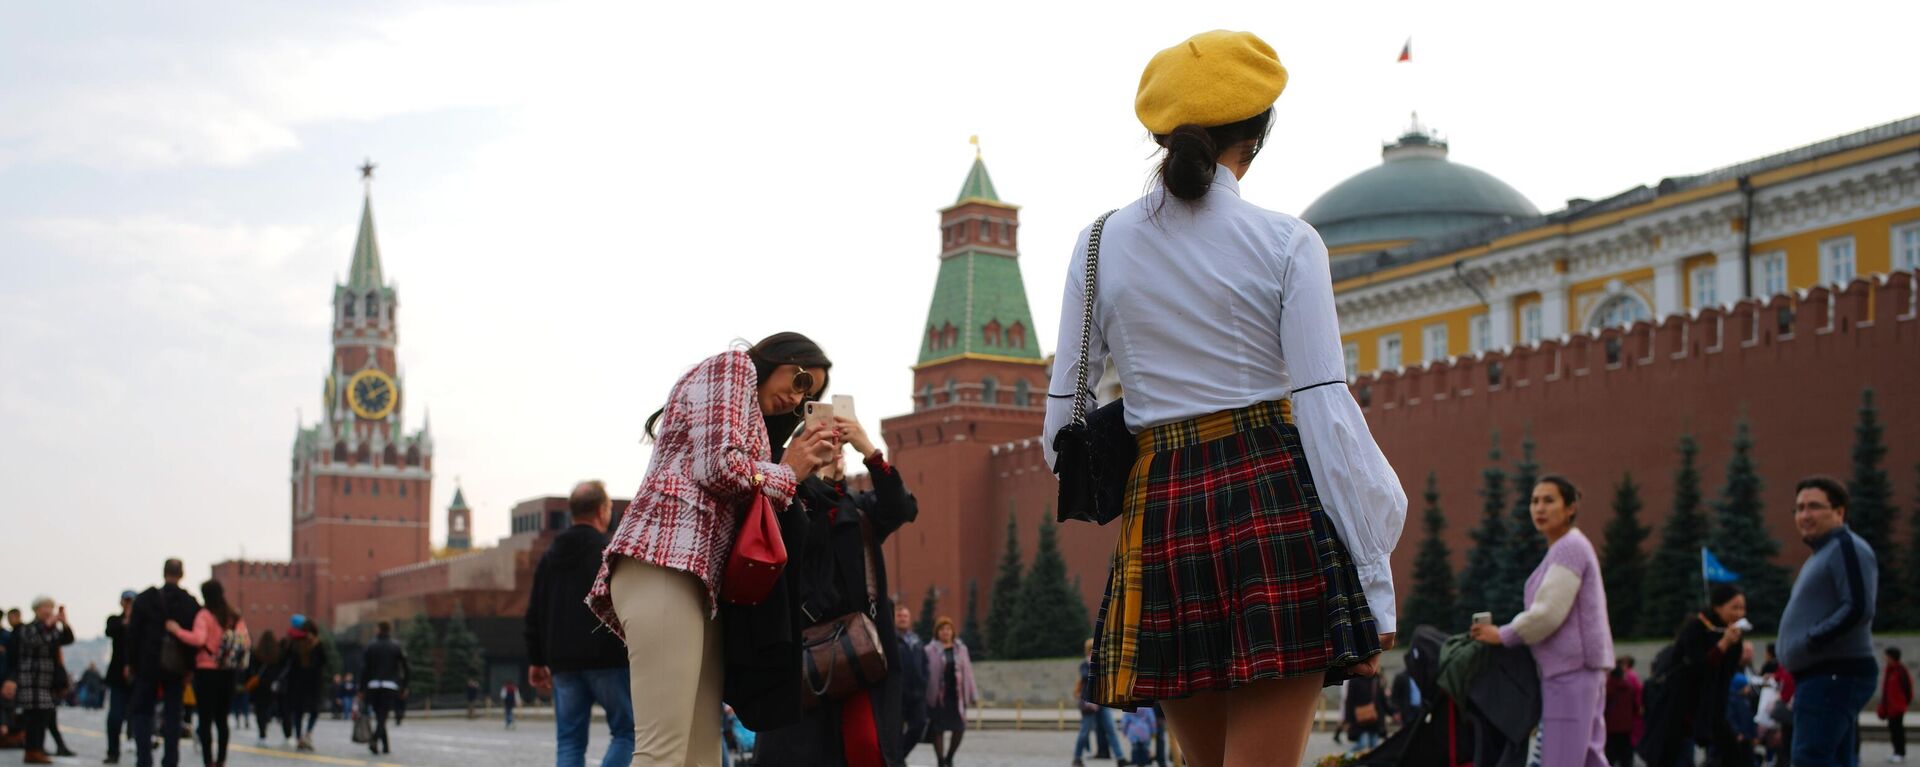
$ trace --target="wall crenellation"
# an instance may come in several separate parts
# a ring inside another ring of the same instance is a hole
[[[1609,328],[1478,355],[1460,356],[1422,366],[1361,376],[1350,387],[1364,409],[1396,410],[1464,397],[1501,395],[1523,389],[1602,379],[1598,386],[1614,385],[1610,378],[1666,377],[1684,366],[1712,365],[1724,355],[1770,354],[1774,345],[1806,343],[1824,345],[1856,332],[1873,332],[1916,320],[1915,273],[1902,272],[1871,278],[1859,278],[1840,288],[1816,287],[1799,293],[1744,300],[1727,307],[1713,307],[1620,328]]]

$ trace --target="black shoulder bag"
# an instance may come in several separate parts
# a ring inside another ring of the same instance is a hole
[[[1103,525],[1120,516],[1124,510],[1125,486],[1137,455],[1137,442],[1126,426],[1123,397],[1089,412],[1088,355],[1096,292],[1099,249],[1104,224],[1114,211],[1109,211],[1098,218],[1091,228],[1086,257],[1082,332],[1077,367],[1072,420],[1055,434],[1053,446],[1057,456],[1054,469],[1059,481],[1057,521],[1081,520]]]

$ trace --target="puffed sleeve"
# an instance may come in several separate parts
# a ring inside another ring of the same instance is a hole
[[[1390,558],[1402,532],[1408,502],[1396,473],[1372,437],[1360,408],[1348,390],[1326,246],[1317,232],[1305,223],[1298,223],[1290,241],[1283,288],[1280,328],[1281,352],[1292,382],[1294,415],[1315,486],[1323,506],[1353,558],[1365,594],[1380,633],[1397,632],[1397,610]]]
[[[1069,260],[1069,269],[1063,293],[1055,360],[1052,367],[1044,424],[1042,444],[1044,457],[1050,468],[1055,464],[1057,457],[1053,447],[1055,436],[1071,419],[1078,380],[1077,367],[1084,313],[1086,246],[1092,230],[1089,226],[1078,236],[1075,252]],[[1109,353],[1100,325],[1096,322],[1091,325],[1088,341],[1088,389],[1092,388],[1106,365]],[[1089,390],[1087,411],[1091,412],[1097,405]]]

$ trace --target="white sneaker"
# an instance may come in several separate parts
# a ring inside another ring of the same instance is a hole
[[[1889,764],[1900,764],[1904,763],[1904,757],[1900,755],[1891,755],[1885,760]]]

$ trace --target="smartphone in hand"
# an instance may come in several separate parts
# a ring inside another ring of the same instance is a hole
[[[1492,614],[1489,612],[1477,612],[1472,617],[1472,623],[1475,625],[1492,625]]]
[[[835,407],[831,404],[814,401],[808,401],[804,407],[804,424],[806,429],[811,430],[823,423],[832,426],[835,416]]]

